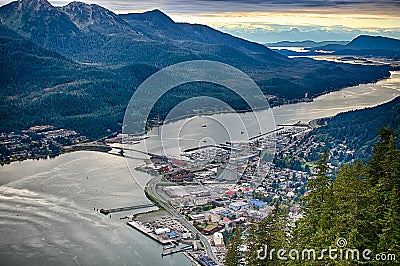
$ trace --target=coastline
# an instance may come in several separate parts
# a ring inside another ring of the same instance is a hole
[[[381,81],[387,80],[391,78],[393,72],[400,72],[400,70],[395,70],[389,70],[389,76],[382,76],[381,78],[374,80],[370,82],[361,82],[354,85],[347,86],[341,87],[336,87],[326,91],[319,93],[317,93],[310,98],[294,99],[293,100],[285,99],[283,103],[274,105],[268,102],[268,108],[258,108],[253,110],[249,109],[235,110],[234,112],[231,110],[207,111],[198,116],[209,115],[225,114],[234,113],[242,113],[260,111],[271,108],[272,109],[302,103],[309,103],[314,101],[318,97],[330,94],[330,93],[340,91],[345,89],[367,84],[374,85]],[[191,118],[197,116],[197,114],[193,114],[189,115],[185,115],[171,119],[167,120],[160,120],[153,125],[147,126],[147,132],[162,125],[172,123],[177,121]],[[378,105],[383,104],[383,102]]]
[[[98,155],[102,157],[106,157],[109,155],[105,156],[107,155]],[[86,178],[84,175],[83,180],[85,182],[86,182],[85,179]],[[92,176],[90,176],[89,180],[92,180]],[[377,104],[380,105],[384,103],[379,103],[381,104]],[[293,106],[291,105],[285,105],[288,106]],[[100,154],[105,154],[103,153],[97,153]],[[132,233],[134,234],[137,232]],[[108,154],[112,155],[109,153],[108,153]],[[124,159],[121,157],[120,157],[120,158]],[[126,226],[126,227],[130,228],[127,226]],[[306,104],[305,102],[304,104]],[[72,153],[71,151],[70,153]],[[38,165],[40,165],[39,163]],[[158,253],[158,250],[157,251]]]
[[[62,147],[62,151],[61,149],[59,153],[49,153],[45,155],[28,156],[24,158],[20,159],[13,159],[6,161],[1,161],[0,164],[1,166],[8,165],[12,163],[25,161],[28,160],[36,161],[42,160],[53,159],[58,157],[64,154],[70,153],[78,151],[87,151],[100,152],[107,153],[112,150],[112,147],[108,145],[99,145],[101,144],[96,145],[91,142],[88,142],[92,144],[86,145],[78,145]]]
[[[71,146],[66,146],[61,149],[59,153],[49,153],[44,155],[34,156],[29,156],[22,158],[17,158],[5,161],[1,161],[0,164],[2,166],[10,164],[15,162],[19,162],[27,160],[35,160],[56,158],[57,157],[64,154],[76,151],[95,151],[108,153],[112,148],[111,146],[104,143],[95,143],[95,141],[91,141],[89,142]],[[374,82],[370,83],[361,83],[357,85],[343,88],[336,90],[329,91],[318,96],[313,98],[311,102],[309,101],[303,101],[290,103],[286,103],[282,105],[276,106],[270,106],[271,110],[278,110],[286,107],[288,108],[293,106],[297,104],[310,104],[315,101],[332,93],[343,91],[347,89],[355,88],[368,85],[375,86],[379,84],[379,82],[389,81],[394,75],[400,75],[400,71],[390,71],[390,76]],[[194,114],[192,115],[184,116],[176,118],[171,120],[165,121],[158,125],[150,126],[147,132],[151,131],[151,130],[160,126],[191,118],[197,116]],[[222,111],[206,112],[201,115],[212,115],[225,114],[234,113],[230,110],[225,111],[221,110]],[[392,96],[391,98],[373,105],[376,106],[384,104],[393,100],[397,96]],[[239,113],[245,113],[250,110],[240,110]],[[310,125],[316,125],[310,122],[316,119],[312,119],[306,123],[311,123]],[[363,107],[351,109],[354,110],[362,109]],[[265,110],[261,108],[254,111],[261,111]]]
[[[37,256],[39,247],[42,254],[48,254],[54,250],[55,245],[61,253],[55,260],[55,264],[70,264],[70,254],[76,256],[80,264],[86,265],[91,264],[99,265],[106,264],[122,265],[126,262],[132,261],[132,254],[144,254],[135,258],[140,265],[190,265],[188,260],[182,253],[162,258],[160,254],[162,247],[157,243],[138,232],[128,227],[120,217],[138,213],[149,209],[143,209],[117,214],[113,214],[111,218],[93,210],[93,207],[99,208],[115,208],[150,203],[145,196],[142,188],[133,181],[126,166],[125,158],[101,152],[81,151],[64,154],[52,160],[28,161],[13,164],[0,168],[1,184],[3,228],[3,247],[16,245],[16,243],[27,243],[13,247],[21,254],[21,259],[34,265],[44,265],[38,261],[43,257]],[[49,238],[43,236],[50,233]]]

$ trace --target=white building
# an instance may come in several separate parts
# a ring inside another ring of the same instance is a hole
[[[200,220],[205,219],[205,218],[204,214],[193,214],[189,216],[192,220]]]
[[[215,234],[214,232],[213,238],[215,246],[219,247],[223,247],[224,246],[223,237],[222,233],[218,232],[216,232]]]
[[[170,233],[170,229],[168,228],[156,228],[155,230],[155,234],[158,235],[166,233]]]
[[[190,233],[183,233],[182,236],[183,239],[188,239],[192,238],[192,234]]]

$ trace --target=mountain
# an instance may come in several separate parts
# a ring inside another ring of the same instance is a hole
[[[0,124],[1,131],[12,131],[29,127],[33,125],[50,124],[66,128],[72,128],[90,137],[106,136],[108,128],[114,132],[120,130],[125,108],[136,87],[158,69],[148,65],[132,65],[109,69],[86,65],[75,62],[58,53],[44,48],[22,37],[15,39],[0,36],[0,52],[2,56],[0,63]]]
[[[325,41],[317,42],[310,40],[306,40],[304,41],[282,41],[274,43],[266,43],[265,46],[270,47],[301,47],[310,48],[323,46],[328,45],[337,44],[344,45],[348,43],[348,41]]]
[[[81,31],[94,33],[106,35],[117,34],[126,34],[127,32],[140,40],[141,34],[136,31],[129,26],[126,22],[114,13],[98,5],[94,4],[87,4],[80,2],[72,2],[67,5],[60,8],[59,10],[67,15],[71,20]]]
[[[396,59],[400,58],[400,40],[397,39],[379,36],[372,36],[360,35],[347,44],[345,45],[336,44],[332,44],[316,47],[310,50],[315,52],[319,50],[334,51],[334,54],[341,55],[353,55],[376,56],[383,56],[392,58]]]
[[[0,17],[2,25],[3,25],[17,32],[21,35],[28,38],[44,47],[52,48],[55,50],[60,50],[65,49],[70,45],[76,43],[81,43],[85,37],[65,13],[61,12],[45,0],[25,0],[23,1],[12,2],[0,8]]]
[[[295,42],[287,42],[285,41],[266,45],[272,48],[275,47],[308,47],[307,51],[298,52],[291,49],[285,49],[275,50],[279,53],[286,56],[305,56],[326,55],[326,51],[334,55],[341,55],[371,57],[375,56],[380,57],[384,57],[396,60],[400,59],[400,40],[386,37],[361,35],[347,43],[337,42],[320,42],[320,43],[311,41]]]
[[[392,38],[377,36],[371,36],[361,35],[352,40],[351,42],[343,46],[339,46],[341,50],[342,49],[343,49],[365,50],[370,49],[391,50],[400,51],[400,40],[399,40]]]
[[[118,15],[100,6],[74,2],[62,7],[54,7],[45,0],[23,0],[0,7],[0,95],[0,131],[11,131],[39,124],[47,124],[74,129],[90,137],[105,136],[109,130],[113,132],[120,130],[125,107],[137,86],[153,73],[164,67],[174,63],[197,59],[215,60],[235,66],[253,78],[267,96],[272,95],[270,104],[275,105],[300,101],[306,93],[311,97],[348,86],[375,81],[389,76],[389,67],[358,66],[317,61],[309,59],[290,59],[273,51],[262,45],[247,41],[218,31],[206,26],[175,22],[159,10],[136,14]],[[159,113],[162,119],[179,102],[194,96],[209,96],[224,100],[236,109],[245,109],[245,103],[227,89],[217,85],[197,83],[181,86],[163,98],[151,114],[152,118]]]
[[[193,42],[200,44],[213,45],[220,45],[229,46],[242,52],[243,52],[257,60],[271,62],[274,60],[285,60],[285,58],[257,43],[247,41],[216,30],[204,25],[183,23],[176,23],[165,14],[158,10],[154,10],[145,13],[120,15],[126,22],[134,28],[140,30],[143,34],[147,34],[150,38],[162,41],[172,41],[188,49],[194,48],[192,45]]]
[[[21,35],[46,48],[58,51],[62,54],[76,61],[94,63],[105,63],[105,64],[121,62],[125,58],[129,59],[129,55],[139,58],[138,53],[128,52],[126,57],[118,56],[125,49],[134,49],[135,42],[144,41],[150,41],[138,33],[112,12],[97,5],[89,5],[77,2],[73,2],[66,6],[62,7],[54,7],[45,0],[20,0],[22,1],[13,2],[0,8],[0,19],[2,24],[7,27],[14,30]],[[116,51],[120,49],[118,53]]]
[[[210,53],[218,60],[230,64],[240,61],[249,65],[255,65],[250,61],[256,59],[270,64],[276,61],[287,61],[285,57],[281,56],[258,44],[239,39],[212,29],[206,26],[174,23],[168,16],[157,10],[140,14],[118,15],[98,5],[90,5],[79,2],[73,2],[63,7],[54,7],[45,0],[22,0],[17,2],[13,2],[0,8],[0,18],[3,25],[14,30],[23,36],[46,48],[58,51],[62,54],[76,61],[94,63],[106,65],[117,65],[133,63],[148,63],[162,67],[181,61],[199,59],[209,59]]]

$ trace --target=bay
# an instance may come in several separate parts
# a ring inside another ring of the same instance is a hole
[[[96,209],[127,206],[148,203],[143,191],[143,185],[152,177],[134,170],[136,166],[143,164],[146,156],[133,152],[128,160],[111,154],[91,152],[75,152],[47,160],[17,162],[0,167],[0,258],[3,265],[94,265],[190,265],[190,261],[181,253],[161,258],[162,247],[158,244],[125,225],[119,218],[122,214],[111,217],[100,214]],[[178,156],[183,149],[202,145],[240,139],[242,134],[248,137],[273,128],[277,125],[285,123],[308,122],[314,119],[334,115],[341,112],[375,106],[389,101],[400,95],[400,72],[395,70],[390,78],[374,84],[365,84],[348,88],[317,97],[313,102],[287,105],[257,112],[274,118],[255,129],[253,117],[247,113],[237,114],[222,114],[194,117],[166,124],[149,132],[150,138],[136,147],[139,149],[144,148],[154,153],[166,153]]]

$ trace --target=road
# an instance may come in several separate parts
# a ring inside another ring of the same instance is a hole
[[[156,191],[156,187],[158,183],[161,179],[161,176],[156,176],[158,177],[155,177],[151,180],[149,182],[146,186],[146,190],[148,194],[158,201],[159,204],[167,211],[177,219],[193,233],[198,235],[205,248],[207,256],[219,264],[212,251],[211,245],[204,235],[201,234],[191,223],[186,220],[186,218],[181,215],[171,206],[166,202],[164,200]]]

